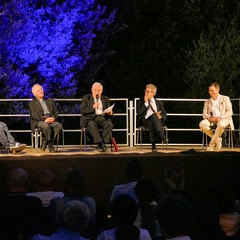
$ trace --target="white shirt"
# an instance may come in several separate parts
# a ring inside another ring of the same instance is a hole
[[[218,96],[215,100],[211,99],[212,103],[212,112],[214,117],[219,117],[220,115],[220,107],[219,98]]]
[[[103,107],[102,102],[100,98],[98,98],[98,101],[95,97],[94,99],[94,103],[99,102],[99,107],[95,109],[95,114],[97,115],[101,115],[103,112]]]
[[[154,98],[153,97],[150,101],[151,105],[154,110],[154,112],[149,105],[149,103],[147,102],[144,103],[147,108],[148,106],[148,109],[145,116],[145,119],[149,118],[150,116],[156,112],[157,112],[157,108],[156,103]]]

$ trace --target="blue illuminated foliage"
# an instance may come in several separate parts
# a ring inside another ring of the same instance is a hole
[[[97,38],[97,34],[113,23],[116,12],[108,12],[106,7],[97,5],[95,0],[67,0],[63,1],[51,0],[42,1],[32,0],[12,0],[2,6],[0,4],[0,87],[1,85],[0,93],[3,94],[8,98],[15,97],[30,97],[31,87],[36,82],[41,83],[47,91],[48,96],[54,95],[54,97],[72,97],[76,92],[78,85],[75,75],[85,68],[86,64],[95,57],[91,52]]]

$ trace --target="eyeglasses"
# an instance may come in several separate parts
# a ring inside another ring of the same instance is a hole
[[[152,93],[152,91],[146,90],[143,91],[146,93]]]

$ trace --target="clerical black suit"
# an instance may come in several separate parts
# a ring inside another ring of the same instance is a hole
[[[157,112],[161,112],[161,119],[158,119],[156,114],[152,114],[151,116],[146,119],[145,117],[147,113],[149,107],[146,107],[146,106],[143,99],[139,99],[137,106],[137,115],[138,119],[137,126],[144,126],[148,128],[149,130],[149,134],[151,143],[155,143],[156,141],[156,137],[159,135],[164,142],[166,139],[162,129],[162,126],[164,126],[164,121],[166,120],[167,116],[164,106],[164,103],[161,101],[154,98],[156,104],[157,110]]]
[[[92,136],[94,140],[94,143],[98,143],[102,142],[103,139],[104,143],[109,143],[111,134],[113,128],[113,124],[111,120],[111,116],[107,114],[97,115],[96,116],[95,110],[93,107],[94,103],[94,99],[92,94],[88,94],[84,96],[83,95],[81,106],[81,116],[80,123],[81,127],[87,127],[87,129]],[[102,94],[100,99],[102,103],[103,111],[109,107],[110,105],[110,101],[108,97],[103,95]],[[100,136],[98,128],[103,128],[102,137]]]

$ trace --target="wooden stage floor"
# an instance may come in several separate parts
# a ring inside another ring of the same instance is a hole
[[[130,147],[120,146],[117,153],[113,148],[112,152],[109,146],[107,152],[101,152],[103,153],[97,151],[94,146],[87,146],[86,151],[84,148],[80,150],[80,147],[76,146],[67,146],[65,147],[59,146],[59,150],[54,153],[50,153],[47,148],[44,152],[40,149],[28,147],[21,152],[13,154],[4,149],[0,149],[0,160],[6,158],[10,159],[15,158],[31,158],[41,157],[46,158],[44,157],[56,158],[60,157],[61,158],[66,157],[68,158],[74,156],[81,155],[85,157],[98,157],[102,156],[107,157],[116,157],[116,155],[129,155],[134,156],[133,155],[144,157],[145,154],[154,156],[158,156],[160,154],[168,154],[193,153],[205,153],[209,154],[232,153],[240,153],[240,147],[234,147],[232,150],[227,147],[222,147],[222,149],[218,151],[211,152],[207,152],[205,148],[204,149],[199,145],[192,146],[180,145],[169,145],[168,148],[165,146],[157,146],[158,151],[152,154],[150,146],[136,147]]]
[[[144,177],[150,179],[156,183],[160,191],[166,190],[166,186],[164,178],[164,171],[170,167],[175,166],[179,166],[184,169],[186,176],[186,186],[190,194],[195,194],[204,190],[212,181],[221,181],[226,175],[233,174],[240,174],[240,147],[235,147],[231,151],[226,147],[222,148],[221,151],[213,152],[208,152],[200,146],[187,146],[169,145],[168,149],[164,148],[158,147],[158,152],[154,153],[151,152],[150,146],[144,146],[142,150],[135,148],[125,147],[119,146],[119,152],[109,152],[100,153],[93,147],[88,147],[87,151],[80,151],[79,146],[67,147],[63,150],[60,145],[59,151],[55,153],[43,152],[39,149],[26,148],[25,150],[15,155],[9,154],[5,149],[0,149],[0,194],[6,193],[6,180],[9,170],[16,167],[22,167],[29,173],[29,191],[36,191],[36,176],[40,169],[47,168],[54,172],[55,178],[55,190],[59,191],[63,191],[65,178],[69,170],[73,168],[80,168],[86,174],[86,193],[94,197],[98,205],[108,205],[111,192],[115,184],[126,182],[125,169],[128,163],[132,159],[137,158],[141,161],[144,171]]]

